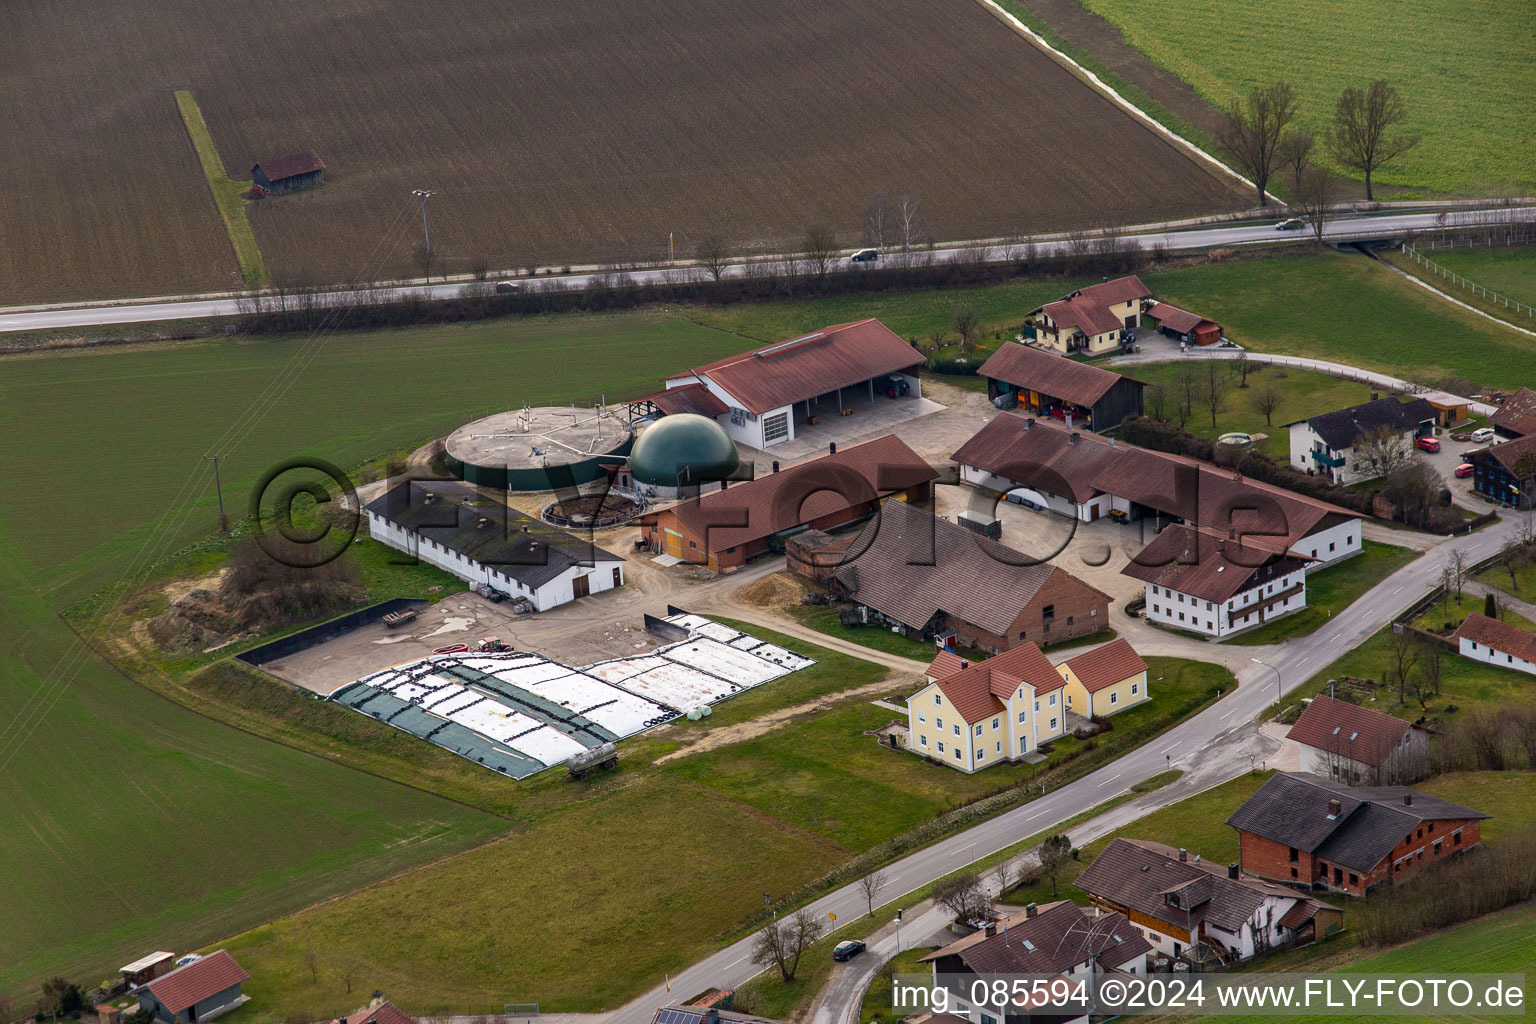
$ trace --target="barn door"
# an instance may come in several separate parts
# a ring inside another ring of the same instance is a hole
[[[579,598],[588,596],[590,592],[589,578],[584,575],[573,578],[573,587],[574,597]]]

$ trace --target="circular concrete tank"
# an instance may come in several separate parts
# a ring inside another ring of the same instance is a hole
[[[625,461],[635,438],[624,418],[597,408],[543,407],[501,412],[467,424],[450,434],[445,443],[447,467],[468,483],[511,491],[532,492],[555,490],[590,482],[604,476],[602,465]]]

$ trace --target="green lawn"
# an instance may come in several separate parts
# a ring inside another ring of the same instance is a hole
[[[1459,772],[1440,775],[1419,784],[1417,788],[1447,800],[1488,813],[1493,817],[1481,823],[1481,839],[1486,842],[1496,842],[1506,833],[1517,832],[1536,824],[1536,771]]]
[[[1069,898],[1085,905],[1088,901],[1087,894],[1071,883],[1115,837],[1156,841],[1187,849],[1191,856],[1199,854],[1205,859],[1224,864],[1237,859],[1237,835],[1224,821],[1265,782],[1272,772],[1255,772],[1237,778],[1205,792],[1158,810],[1081,849],[1078,858],[1065,864],[1058,879],[1055,897],[1049,881],[1042,878],[1009,891],[1002,900],[1010,904],[1044,903],[1056,899]]]
[[[1477,574],[1474,579],[1497,589],[1524,602],[1536,603],[1536,565],[1517,567],[1512,580],[1508,569],[1496,566],[1485,569]]]
[[[1225,641],[1237,645],[1263,645],[1309,634],[1377,584],[1418,557],[1419,553],[1411,549],[1365,540],[1362,545],[1361,553],[1333,566],[1319,570],[1306,576],[1307,606],[1302,610]]]
[[[195,98],[189,90],[178,90],[174,93],[176,102],[234,249],[245,284],[251,288],[269,284],[269,275],[245,211],[245,201],[242,195],[251,185],[251,181],[236,181],[229,177]]]
[[[1234,371],[1221,374],[1227,388],[1213,426],[1209,406],[1197,398],[1186,427],[1196,434],[1213,438],[1232,431],[1269,435],[1257,450],[1279,458],[1289,458],[1289,432],[1281,428],[1286,424],[1367,401],[1372,391],[1367,385],[1314,372],[1254,363],[1250,366],[1245,389]],[[1118,367],[1126,374],[1153,386],[1163,385],[1168,393],[1166,416],[1176,422],[1180,377],[1186,369],[1194,374],[1201,388],[1205,386],[1207,366],[1196,362],[1171,362]],[[1268,421],[1255,407],[1260,394],[1270,387],[1278,394],[1278,404]]]
[[[859,1024],[872,1024],[898,1019],[893,1015],[892,974],[925,974],[932,966],[921,962],[921,958],[939,947],[919,947],[903,950],[888,960],[866,991],[860,1005]]]
[[[1465,594],[1458,600],[1452,592],[1444,600],[1429,607],[1414,620],[1413,625],[1418,628],[1430,631],[1439,631],[1458,626],[1472,613],[1483,613],[1486,604],[1481,597]],[[1535,628],[1530,621],[1510,610],[1501,608],[1499,618],[1513,625],[1527,629]],[[1504,579],[1508,582],[1507,574]]]
[[[935,644],[908,637],[875,624],[845,625],[839,619],[839,608],[830,605],[818,606],[801,605],[787,609],[788,613],[806,626],[833,637],[878,651],[916,660],[925,664],[932,660],[936,653]]]
[[[1386,0],[1310,0],[1289,6],[1282,18],[1263,0],[1085,0],[1085,6],[1118,26],[1128,41],[1221,107],[1253,86],[1287,79],[1297,91],[1302,122],[1321,138],[1331,123],[1337,98],[1345,86],[1363,86],[1375,78],[1387,78],[1401,93],[1408,110],[1407,130],[1423,136],[1422,144],[1376,175],[1377,182],[1466,194],[1495,194],[1508,183],[1536,185],[1536,128],[1522,112],[1536,82],[1526,43],[1536,34],[1536,11],[1518,0],[1471,0],[1467,3],[1405,5]],[[1382,46],[1383,31],[1404,42],[1402,47]]]

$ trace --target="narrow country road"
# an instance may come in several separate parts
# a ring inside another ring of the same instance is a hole
[[[0,333],[231,316],[239,312],[240,299],[233,294],[0,308]],[[1295,241],[1300,232],[1277,232],[1274,219],[1257,223],[1179,229],[1129,230],[1126,236],[1148,249],[1156,247],[1171,251],[1201,249],[1218,246],[1256,245]],[[1477,223],[1477,212],[1430,211],[1368,215],[1340,214],[1325,226],[1325,237],[1334,241],[1390,237],[1416,231]],[[406,284],[388,289],[395,295],[445,300],[459,296],[466,282]],[[1004,243],[995,240],[955,244],[936,251],[940,257],[996,259],[1003,255]],[[600,267],[537,278],[541,288],[584,289],[593,279],[610,275]],[[626,275],[638,284],[664,283],[688,272],[704,278],[704,269],[670,266],[625,270]],[[1056,236],[1016,240],[1012,246],[1034,243],[1037,253],[1046,256],[1065,252],[1071,243]],[[753,263],[756,272],[793,273],[798,260],[788,259]],[[327,294],[338,300],[357,298],[365,292],[344,290]],[[742,264],[726,268],[724,277],[735,278],[747,275]],[[1512,215],[1536,212],[1536,206],[1500,211]],[[847,263],[838,264],[845,272],[859,272]],[[925,260],[927,252],[912,255]]]

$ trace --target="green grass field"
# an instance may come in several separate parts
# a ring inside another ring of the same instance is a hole
[[[1423,135],[1422,144],[1376,175],[1377,183],[1475,195],[1496,194],[1509,183],[1526,186],[1536,183],[1536,128],[1524,114],[1524,100],[1536,86],[1536,76],[1525,44],[1536,31],[1536,10],[1515,0],[1473,0],[1467,4],[1406,6],[1386,0],[1312,0],[1288,6],[1282,18],[1263,0],[1085,0],[1085,7],[1119,26],[1128,41],[1221,107],[1254,86],[1287,79],[1297,91],[1302,122],[1321,137],[1331,123],[1337,98],[1344,87],[1386,77],[1401,92],[1408,109],[1407,131]],[[1403,42],[1400,48],[1381,45],[1384,32]]]
[[[229,177],[195,98],[189,90],[176,90],[175,100],[235,252],[245,286],[254,287],[269,284],[269,276],[262,255],[247,217],[242,193],[250,187],[250,181],[235,181]]]
[[[1424,610],[1412,624],[1418,628],[1433,631],[1457,626],[1473,613],[1483,613],[1485,606],[1484,599],[1465,593],[1459,601],[1452,592],[1443,600]],[[1528,619],[1508,609],[1500,609],[1500,619],[1523,629],[1530,629],[1534,626]],[[1507,585],[1509,577],[1505,574],[1502,581]],[[1484,581],[1492,583],[1492,578]]]
[[[1367,540],[1362,543],[1361,553],[1339,564],[1320,570],[1307,576],[1307,606],[1301,610],[1225,641],[1235,645],[1263,645],[1310,634],[1335,614],[1346,608],[1369,589],[1418,557],[1418,551]]]
[[[1453,272],[1469,279],[1477,284],[1529,305],[1536,304],[1536,245],[1507,247],[1463,247],[1448,249],[1423,250],[1423,255]],[[1524,313],[1516,322],[1528,327]],[[1457,295],[1456,289],[1441,285],[1445,289]]]

